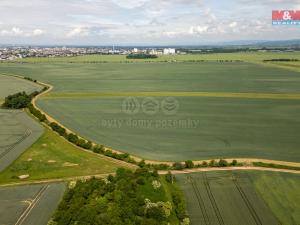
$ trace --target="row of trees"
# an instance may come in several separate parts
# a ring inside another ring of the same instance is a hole
[[[173,165],[173,169],[178,170],[188,169],[197,168],[215,167],[224,167],[235,166],[242,165],[238,163],[237,160],[231,160],[233,161],[229,163],[229,162],[223,159],[218,160],[220,161],[213,160],[209,161],[210,162],[204,161],[200,164],[196,164],[196,166],[192,160],[188,160],[184,162],[186,163],[176,162]]]
[[[300,60],[296,59],[282,58],[278,58],[280,59],[274,59],[262,60],[265,62],[297,62]]]
[[[243,165],[236,160],[232,160],[231,162],[226,161],[228,160],[221,159],[218,161],[214,160],[208,161],[210,162],[204,161],[200,164],[195,164],[192,160],[188,160],[183,163],[181,162],[176,162],[172,164],[174,165],[162,164],[146,164],[144,160],[140,161],[137,165],[142,168],[146,168],[150,169],[153,168],[159,170],[179,170],[197,168],[217,167],[228,167],[241,166]]]
[[[130,54],[125,58],[130,59],[154,59],[159,57],[157,55],[147,54]]]
[[[184,197],[177,186],[174,179],[169,179],[170,174],[164,177],[159,177],[157,171],[150,172],[148,169],[137,169],[135,172],[121,168],[117,170],[115,177],[111,175],[104,179],[98,179],[94,178],[86,181],[78,181],[75,187],[69,188],[53,217],[50,223],[52,225],[67,225],[71,224],[98,225],[163,225],[174,224],[174,220],[178,224],[183,221],[187,221],[186,208]],[[157,188],[153,188],[153,183],[162,184]],[[168,182],[165,183],[160,179],[164,179]],[[171,197],[167,193],[171,193]]]

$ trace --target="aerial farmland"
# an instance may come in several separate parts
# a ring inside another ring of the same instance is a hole
[[[225,0],[30,0],[0,0],[0,225],[300,225],[300,0]]]
[[[38,100],[37,104],[42,110],[47,112],[62,124],[96,143],[103,144],[119,151],[124,151],[139,157],[151,160],[157,160],[158,154],[161,161],[171,161],[200,160],[214,158],[259,158],[299,162],[297,151],[300,144],[297,132],[300,125],[298,116],[300,96],[299,91],[300,78],[298,72],[264,64],[251,62],[254,57],[251,53],[246,62],[224,62],[211,59],[212,56],[202,57],[205,62],[159,62],[121,63],[117,62],[92,64],[86,63],[44,63],[20,65],[10,65],[0,68],[0,71],[27,76],[46,82],[54,86],[52,91]],[[128,99],[136,101],[139,108],[134,115],[124,112],[122,106]],[[163,102],[169,98],[177,104],[176,112],[170,114],[163,112]],[[143,111],[143,101],[149,101],[158,104],[157,112],[148,114]],[[238,54],[232,54],[232,59],[236,59]],[[265,58],[271,58],[267,53]],[[226,60],[231,58],[226,54]],[[295,58],[300,57],[296,53]]]
[[[37,120],[30,110],[1,109],[2,155],[0,179],[0,193],[10,193],[6,197],[2,194],[3,207],[11,207],[17,214],[6,214],[0,208],[0,224],[35,224],[59,223],[65,206],[59,204],[64,192],[67,197],[76,183],[111,176],[121,167],[131,171],[157,164],[164,174],[171,168],[178,187],[171,186],[161,192],[168,196],[174,208],[178,207],[170,195],[181,192],[186,202],[186,213],[175,218],[175,210],[169,220],[176,225],[179,220],[190,221],[190,225],[207,224],[235,225],[245,224],[288,225],[300,222],[298,213],[299,205],[293,203],[293,199],[298,199],[297,190],[299,186],[299,146],[300,80],[297,63],[267,63],[262,60],[274,58],[274,54],[250,53],[241,59],[241,54],[226,54],[164,57],[154,60],[128,61],[122,56],[101,56],[45,59],[27,59],[22,63],[0,63],[0,71],[3,75],[2,102],[6,96],[23,90],[27,93],[43,90],[33,101],[38,110],[46,115],[46,122]],[[149,185],[140,189],[147,193],[150,201],[158,201]],[[274,172],[261,171],[257,168],[239,172],[238,167],[262,166]],[[69,134],[87,140],[85,146],[71,140]],[[170,182],[170,177],[160,175],[160,183]],[[284,57],[300,58],[299,54],[285,53]],[[62,131],[52,126],[53,122],[63,127]],[[41,212],[46,214],[41,221],[36,215]],[[229,166],[226,171],[217,171],[223,166]],[[44,210],[44,204],[50,204],[51,208]],[[43,189],[52,190],[49,196]],[[193,171],[177,172],[185,168]],[[285,205],[277,204],[285,198]],[[17,199],[8,206],[11,198]],[[143,185],[143,181],[137,180],[138,185]],[[29,193],[25,197],[19,193]],[[233,172],[231,166],[237,167]]]

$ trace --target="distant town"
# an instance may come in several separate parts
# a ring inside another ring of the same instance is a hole
[[[159,56],[162,55],[189,54],[196,54],[219,53],[230,53],[235,52],[256,51],[267,52],[265,51],[280,52],[284,51],[289,52],[299,51],[299,47],[267,47],[210,47],[179,47],[175,48],[165,47],[167,48],[161,47],[113,47],[115,46],[109,47],[29,47],[6,47],[0,47],[0,61],[11,61],[24,58],[33,57],[72,57],[76,56],[97,54],[110,55],[116,54],[117,55],[144,54]]]

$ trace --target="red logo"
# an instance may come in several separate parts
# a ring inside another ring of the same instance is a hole
[[[273,10],[272,13],[272,19],[273,21],[280,20],[280,21],[285,20],[300,20],[300,10]]]

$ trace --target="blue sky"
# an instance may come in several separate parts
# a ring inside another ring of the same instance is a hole
[[[271,11],[275,9],[300,9],[300,0],[189,0],[29,0],[0,0],[0,44],[53,44],[122,45],[148,45],[205,44],[238,40],[276,40],[300,38],[300,27],[271,27]]]

